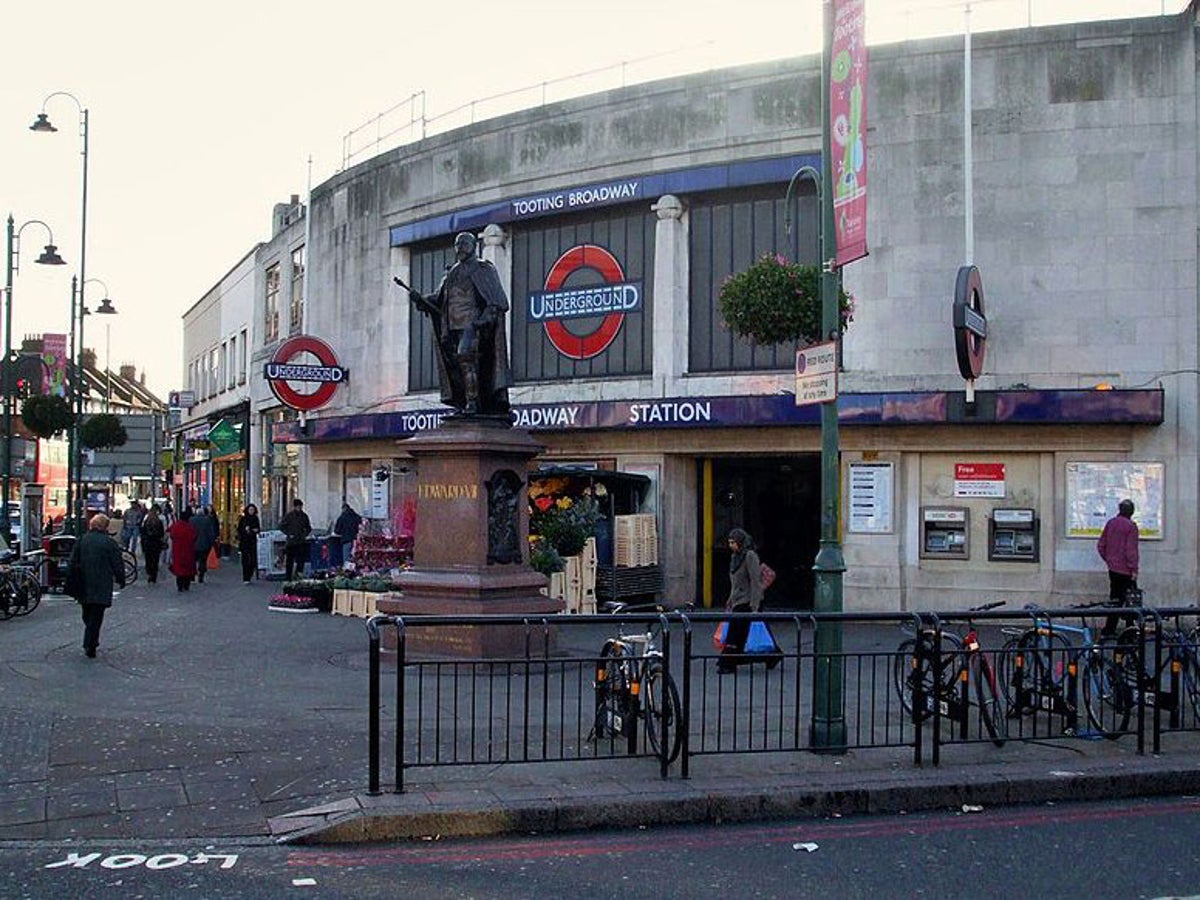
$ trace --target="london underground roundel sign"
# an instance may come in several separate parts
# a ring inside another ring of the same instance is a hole
[[[264,375],[275,396],[286,406],[301,411],[313,411],[325,405],[331,400],[340,384],[348,378],[348,370],[340,365],[332,348],[322,340],[308,335],[299,335],[289,339],[282,344],[264,368]],[[308,392],[297,390],[294,384],[317,384],[316,389]],[[294,361],[305,355],[315,358],[316,364]]]
[[[558,352],[571,359],[584,360],[597,356],[609,347],[620,331],[627,313],[641,309],[642,281],[627,281],[621,265],[611,251],[597,245],[581,244],[568,249],[553,264],[545,280],[543,291],[532,292],[529,296],[529,313],[531,321],[541,321],[548,339]],[[578,287],[565,287],[570,275],[582,270],[592,270],[600,276],[602,283]],[[571,331],[565,322],[571,319],[597,320],[588,331]]]

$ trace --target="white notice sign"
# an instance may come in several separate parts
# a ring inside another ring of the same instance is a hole
[[[893,495],[893,463],[852,463],[849,467],[849,500],[850,504],[849,527],[851,532],[870,533],[890,533],[892,529],[891,515]]]
[[[828,342],[798,350],[796,354],[796,370],[795,403],[800,406],[837,400],[837,342]]]
[[[389,481],[372,480],[371,507],[369,518],[377,520],[385,520],[389,518],[389,502],[390,496]]]

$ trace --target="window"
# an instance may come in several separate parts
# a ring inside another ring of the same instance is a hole
[[[238,337],[235,333],[228,341],[228,351],[226,375],[226,386],[232,389],[237,382],[238,364]]]
[[[218,391],[218,376],[219,354],[218,348],[213,347],[208,355],[207,392],[207,397],[212,397],[216,395]]]
[[[227,386],[227,377],[229,356],[227,343],[222,342],[218,350],[218,362],[216,392],[219,393],[224,391]]]
[[[242,329],[241,336],[240,352],[238,366],[238,383],[243,384],[246,382],[248,369],[247,368],[248,344],[248,329]]]
[[[266,270],[265,312],[264,319],[264,343],[271,343],[279,338],[279,311],[280,273],[279,264],[274,264]]]
[[[300,332],[303,324],[303,297],[305,273],[305,247],[301,246],[292,251],[291,258],[291,274],[292,272],[290,303],[289,334],[296,334]]]

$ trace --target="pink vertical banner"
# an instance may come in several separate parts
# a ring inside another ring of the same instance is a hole
[[[67,392],[66,385],[68,368],[67,351],[67,336],[63,334],[43,334],[43,342],[42,359],[44,363],[43,378],[43,394],[65,397]]]
[[[831,154],[836,249],[836,265],[841,266],[867,255],[867,177],[866,154],[868,57],[864,34],[865,22],[865,0],[833,0],[834,10],[829,74]]]

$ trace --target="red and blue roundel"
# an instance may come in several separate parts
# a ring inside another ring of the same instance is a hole
[[[626,281],[621,264],[610,251],[597,245],[581,244],[566,250],[551,267],[542,290],[529,294],[529,320],[542,322],[547,338],[562,355],[575,360],[584,360],[597,356],[608,348],[619,333],[627,313],[641,310],[642,281]],[[571,274],[583,269],[589,269],[599,274],[602,280],[600,284],[568,288],[564,287]],[[599,319],[598,323],[588,333],[574,333],[566,327],[566,320],[579,318]]]

